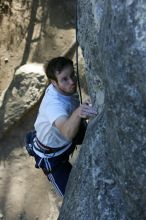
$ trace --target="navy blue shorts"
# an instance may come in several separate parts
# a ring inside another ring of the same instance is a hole
[[[36,162],[35,167],[38,168],[42,168],[43,171],[47,177],[54,187],[56,191],[60,196],[64,196],[67,183],[72,167],[72,166],[69,161],[69,155],[72,154],[75,148],[75,145],[72,145],[68,150],[61,155],[55,157],[49,158],[42,158],[38,156],[38,155],[34,153],[34,157]]]

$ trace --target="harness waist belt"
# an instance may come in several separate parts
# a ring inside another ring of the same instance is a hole
[[[43,153],[49,154],[57,152],[61,150],[66,147],[68,146],[66,145],[58,148],[54,148],[47,146],[43,145],[38,139],[37,136],[35,140],[36,142],[36,143],[39,148],[36,149]]]

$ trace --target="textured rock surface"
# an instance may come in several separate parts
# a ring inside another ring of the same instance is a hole
[[[8,89],[2,94],[0,102],[0,136],[1,138],[4,133],[4,132],[10,128],[13,124],[22,118],[22,115],[25,113],[38,102],[47,84],[47,80],[45,74],[43,70],[43,65],[41,64],[37,64],[33,63],[35,64],[27,64],[21,67],[17,70],[11,83]]]
[[[84,143],[70,177],[59,219],[79,219],[120,220],[124,219],[137,220],[142,220],[146,219],[146,211],[145,207],[146,201],[146,171],[145,167],[146,153],[146,86],[145,82],[146,76],[146,30],[145,26],[146,22],[146,1],[129,0],[123,1],[79,0],[79,6],[78,10],[79,14],[79,31],[78,36],[85,60],[87,71],[88,86],[93,104],[98,110],[98,116],[90,122]]]

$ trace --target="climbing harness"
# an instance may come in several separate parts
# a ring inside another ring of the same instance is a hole
[[[34,156],[34,151],[33,149],[37,150],[38,152],[43,153],[47,155],[58,152],[63,149],[67,147],[69,145],[65,145],[63,146],[58,148],[54,148],[47,146],[43,145],[38,139],[36,136],[36,131],[34,130],[35,131],[31,131],[26,134],[25,141],[25,146],[27,151],[30,156]]]
[[[76,71],[78,86],[79,90],[80,102],[82,105],[82,97],[81,90],[80,79],[79,75],[78,60],[78,44],[79,46],[77,38],[78,30],[78,12],[77,14],[78,6],[78,0],[76,0],[75,11],[75,24],[76,28],[75,26],[76,30]]]

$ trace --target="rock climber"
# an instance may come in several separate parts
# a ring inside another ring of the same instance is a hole
[[[36,168],[41,168],[49,180],[53,185],[58,193],[62,196],[64,196],[65,190],[69,175],[71,171],[72,167],[71,163],[69,161],[69,157],[73,152],[76,146],[82,144],[83,139],[85,134],[87,124],[86,121],[87,118],[94,117],[97,113],[93,107],[87,103],[81,104],[79,102],[79,98],[77,92],[77,84],[76,75],[74,70],[73,63],[70,59],[63,57],[59,57],[51,59],[44,64],[44,69],[47,76],[51,83],[47,88],[44,96],[40,105],[38,114],[34,125],[35,129],[35,135],[33,131],[32,151],[32,155],[34,156],[36,163]],[[27,140],[28,145],[32,142]],[[30,135],[26,138],[29,139]]]

